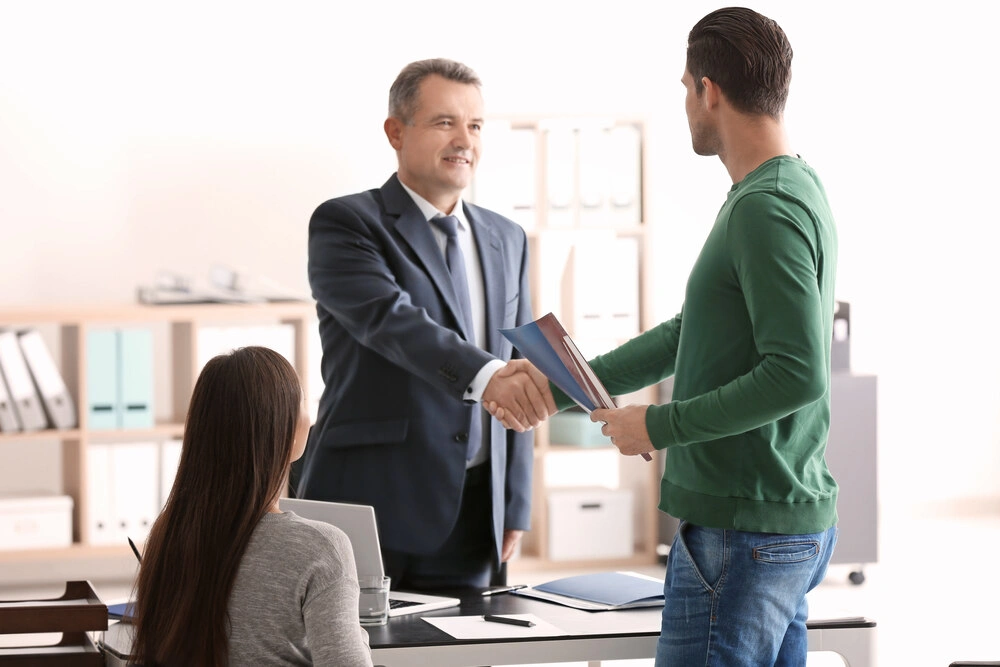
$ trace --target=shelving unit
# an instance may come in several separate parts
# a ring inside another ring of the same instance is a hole
[[[586,356],[593,357],[653,326],[649,280],[651,224],[645,218],[645,122],[638,118],[523,116],[489,117],[483,133],[488,156],[480,166],[469,200],[512,218],[526,229],[530,245],[532,305],[536,317],[554,312]],[[551,442],[548,422],[536,431],[532,530],[525,535],[520,558],[511,562],[511,570],[629,567],[656,563],[658,538],[657,505],[662,464],[619,455],[612,445],[598,448]],[[549,492],[565,485],[548,483],[549,473],[571,460],[586,466],[588,456],[596,466],[617,466],[617,477],[609,487],[632,490],[633,553],[630,557],[553,560],[550,542]],[[657,392],[653,388],[619,399],[619,403],[656,403]]]
[[[56,344],[49,345],[77,410],[78,428],[0,434],[0,448],[16,442],[55,441],[61,444],[62,463],[60,492],[73,498],[73,544],[70,548],[0,551],[0,565],[83,558],[118,557],[130,553],[128,546],[100,546],[91,544],[84,519],[88,508],[86,448],[92,443],[110,443],[143,440],[160,441],[182,437],[185,414],[199,369],[198,332],[202,327],[262,324],[290,324],[293,331],[294,365],[304,387],[309,388],[309,334],[315,327],[315,309],[311,302],[220,304],[169,306],[130,305],[114,306],[82,306],[0,309],[0,329],[46,328],[55,331]],[[119,326],[150,327],[164,332],[154,352],[154,357],[165,355],[169,376],[163,384],[170,387],[166,395],[155,395],[158,419],[154,427],[138,429],[93,429],[88,426],[86,333],[92,329]],[[24,466],[37,465],[35,461],[25,459]],[[7,491],[0,483],[0,493]]]

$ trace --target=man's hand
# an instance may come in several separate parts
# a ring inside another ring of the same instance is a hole
[[[482,406],[495,417],[507,428],[522,432],[534,427],[556,412],[556,406],[546,377],[525,359],[515,359],[508,362],[506,366],[495,373],[485,388],[482,398]]]
[[[648,405],[631,405],[620,408],[614,409],[594,409],[590,416],[592,422],[603,422],[602,433],[610,438],[612,444],[616,446],[623,455],[632,456],[655,451],[655,448],[649,437],[645,419]]]
[[[513,555],[516,547],[523,535],[523,531],[508,529],[503,532],[503,540],[501,556],[501,562],[507,562]]]

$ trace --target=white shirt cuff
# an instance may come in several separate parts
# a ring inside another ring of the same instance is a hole
[[[506,366],[506,362],[499,359],[494,359],[483,366],[474,378],[472,382],[467,388],[464,397],[465,401],[480,402],[484,391],[489,382],[497,371]]]

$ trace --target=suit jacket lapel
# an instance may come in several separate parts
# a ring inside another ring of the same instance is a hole
[[[464,206],[465,215],[473,231],[482,270],[484,287],[484,302],[487,349],[494,353],[500,348],[500,335],[499,328],[502,320],[505,301],[502,253],[502,244],[494,228],[479,216],[473,214],[468,206]]]
[[[403,188],[395,174],[382,186],[381,191],[386,213],[397,217],[395,228],[399,235],[411,248],[444,298],[444,302],[451,311],[457,324],[457,330],[461,334],[463,329],[458,302],[444,256],[439,247],[428,222],[410,196]],[[472,340],[471,334],[465,339]]]

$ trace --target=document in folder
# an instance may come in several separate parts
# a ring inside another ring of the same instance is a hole
[[[513,594],[541,599],[571,607],[593,611],[598,611],[658,606],[664,605],[663,580],[632,572],[601,572],[567,577],[516,591]]]
[[[502,329],[501,333],[554,384],[571,398],[588,413],[597,408],[617,408],[616,404],[572,339],[552,312],[535,321],[512,329]],[[650,462],[651,456],[647,453],[642,453],[643,458]]]

